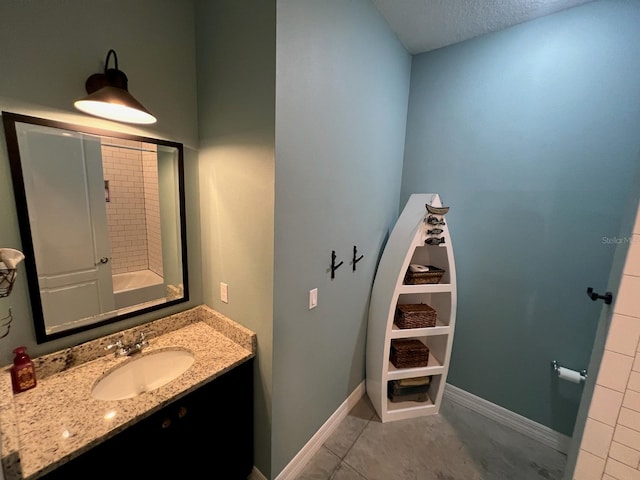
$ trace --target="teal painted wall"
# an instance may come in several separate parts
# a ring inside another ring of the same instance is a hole
[[[402,205],[413,192],[438,192],[451,208],[448,218],[456,256],[459,307],[449,380],[454,385],[565,434],[572,434],[582,387],[553,379],[549,362],[554,359],[574,370],[587,367],[602,304],[589,301],[585,288],[605,289],[621,227],[621,213],[628,200],[640,150],[640,57],[636,54],[640,39],[640,1],[604,1],[596,2],[413,58],[401,196]]]
[[[0,31],[0,110],[177,141],[185,144],[185,171],[188,250],[189,254],[190,302],[43,344],[36,345],[25,272],[23,268],[9,297],[0,299],[0,317],[4,317],[11,306],[14,318],[9,335],[0,342],[0,364],[10,364],[15,346],[26,345],[32,356],[42,355],[159,318],[202,303],[201,278],[198,180],[197,175],[197,121],[194,12],[192,3],[167,0],[111,0],[98,3],[79,0],[54,0],[46,2],[26,2],[19,0],[1,0],[0,7],[1,26]],[[145,128],[137,128],[84,115],[74,109],[73,101],[85,94],[84,83],[88,76],[103,70],[106,54],[112,47],[118,54],[119,67],[129,76],[129,91],[159,118],[158,123]],[[4,131],[0,129],[0,246],[22,249],[4,135]]]
[[[203,277],[203,297],[205,303],[256,332],[258,347],[254,370],[255,465],[267,477],[271,470],[271,415],[273,316],[275,95],[275,1],[231,0],[197,0],[196,6],[199,126],[199,174],[200,186]],[[220,281],[228,284],[228,304],[220,300]]]
[[[364,354],[369,295],[380,249],[397,216],[410,74],[410,57],[368,0],[342,1],[282,0],[277,2],[275,217],[275,260],[273,355],[273,412],[272,475],[280,472],[364,378]],[[344,262],[331,281],[329,270],[332,249],[336,251],[337,262]],[[318,307],[308,310],[308,291],[318,287]],[[354,244],[364,256],[353,273],[351,263]]]

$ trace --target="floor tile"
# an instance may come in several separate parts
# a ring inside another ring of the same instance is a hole
[[[331,478],[331,480],[368,480],[361,475],[355,470],[348,465],[346,463],[342,462],[334,474]]]
[[[374,414],[374,410],[367,396],[365,394],[357,404],[356,404],[334,432],[325,443],[324,446],[341,458],[343,458],[365,427]]]
[[[340,462],[340,458],[323,446],[321,446],[317,453],[313,457],[305,467],[301,473],[296,478],[296,480],[329,480],[336,469]]]
[[[365,396],[351,411],[296,480],[561,480],[566,462],[566,456],[559,452],[462,406],[446,400],[442,403],[440,414],[382,424]]]
[[[444,400],[441,410],[441,414],[457,433],[470,459],[473,463],[482,467],[487,476],[482,478],[500,479],[537,480],[561,480],[566,464],[566,455],[510,428],[497,423],[462,406]]]
[[[431,416],[385,423],[384,424],[371,420],[343,461],[347,463],[369,480],[455,480],[459,479],[472,480],[482,480],[482,470],[472,463],[456,433],[440,414]]]

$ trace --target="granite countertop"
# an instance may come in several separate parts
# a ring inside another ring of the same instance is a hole
[[[0,428],[2,432],[2,463],[6,480],[33,479],[39,478],[94,446],[236,366],[254,357],[256,352],[256,337],[254,333],[206,306],[201,306],[121,332],[41,357],[33,358],[37,379],[37,387],[15,395],[11,392],[10,365],[0,370]],[[117,357],[103,348],[121,337],[125,344],[131,343],[141,331],[148,334],[149,345],[140,355],[173,347],[181,347],[194,353],[194,363],[186,372],[158,389],[125,400],[107,401],[94,399],[90,394],[94,383],[114,367],[131,359],[131,357]]]

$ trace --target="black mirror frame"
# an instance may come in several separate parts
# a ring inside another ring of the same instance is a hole
[[[17,212],[18,221],[23,251],[25,255],[25,266],[37,344],[43,343],[158,310],[189,301],[189,279],[188,274],[184,171],[184,149],[181,143],[85,126],[2,111],[2,115]],[[25,188],[16,127],[16,123],[25,123],[80,132],[90,134],[151,143],[176,148],[178,152],[178,185],[183,285],[183,297],[157,305],[146,307],[94,323],[50,334],[46,332],[44,317],[42,308],[31,228],[29,218]]]

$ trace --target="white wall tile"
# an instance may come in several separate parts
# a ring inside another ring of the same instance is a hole
[[[622,425],[616,425],[613,437],[613,441],[620,443],[629,447],[640,451],[640,432],[628,428]]]
[[[581,446],[582,449],[601,458],[606,459],[612,439],[614,430],[614,427],[605,424],[596,420],[588,418],[586,423],[583,435]]]
[[[632,371],[640,372],[640,352],[636,352],[636,354],[633,365],[632,366]]]
[[[634,391],[639,392],[640,392],[640,372],[631,372],[627,385],[627,388]]]
[[[636,392],[631,390],[627,390],[624,395],[624,398],[622,404],[625,407],[635,411],[640,412],[640,392]]]
[[[630,243],[624,268],[624,273],[628,275],[640,276],[640,234],[634,234],[631,238],[631,243]]]
[[[604,470],[605,462],[603,459],[583,450],[580,450],[575,466],[573,480],[601,480]]]
[[[630,356],[634,356],[636,352],[640,338],[640,319],[623,315],[613,314],[606,342],[606,349],[612,351]]]
[[[635,317],[640,317],[640,295],[637,294],[640,292],[640,277],[636,277],[624,274],[622,279],[619,290],[617,299],[615,300],[614,311],[615,313]]]
[[[618,424],[623,425],[636,431],[640,431],[640,412],[639,412],[622,407],[618,419]]]
[[[597,384],[621,392],[625,391],[633,363],[634,363],[634,357],[629,356],[605,350],[600,367],[597,380]]]
[[[611,458],[631,467],[637,468],[640,463],[640,451],[638,451],[622,444],[616,442],[612,442],[609,453],[609,455]]]
[[[610,458],[607,462],[605,469],[606,473],[612,476],[618,480],[640,480],[640,471],[630,467],[622,463]]]
[[[622,402],[623,398],[623,394],[619,392],[597,385],[596,384],[594,391],[588,415],[589,417],[604,423],[608,425],[615,426]]]

